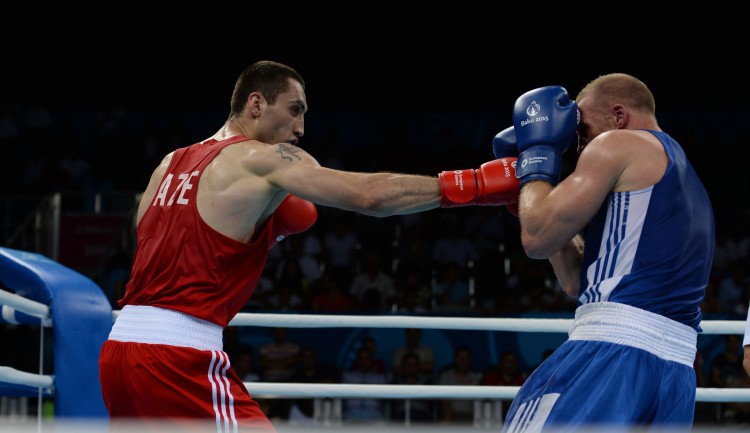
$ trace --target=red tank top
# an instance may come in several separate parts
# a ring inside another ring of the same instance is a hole
[[[196,199],[198,184],[204,169],[224,147],[247,139],[239,135],[223,141],[210,140],[176,150],[156,194],[137,226],[137,243],[131,275],[124,296],[118,303],[121,308],[127,305],[145,305],[175,310],[225,327],[250,298],[265,264],[270,243],[274,216],[270,218],[251,244],[236,241],[214,230],[203,221],[197,209]]]

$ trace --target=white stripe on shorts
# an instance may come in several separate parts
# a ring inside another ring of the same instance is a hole
[[[230,362],[227,354],[222,351],[212,351],[212,360],[209,367],[208,374],[208,379],[211,384],[212,388],[213,407],[215,412],[217,433],[238,432],[238,425],[234,409],[234,400],[226,374],[230,366]]]

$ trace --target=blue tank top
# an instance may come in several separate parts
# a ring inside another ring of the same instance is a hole
[[[661,315],[689,326],[701,333],[700,323],[702,316],[700,308],[711,271],[715,239],[714,215],[708,194],[679,144],[666,133],[649,130],[663,145],[669,160],[665,174],[657,184],[641,190],[611,193],[587,227],[578,305],[607,301],[626,304]]]

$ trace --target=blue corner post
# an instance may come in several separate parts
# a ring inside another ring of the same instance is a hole
[[[99,286],[87,277],[40,254],[0,247],[0,282],[18,295],[50,306],[52,314],[54,359],[54,414],[56,418],[106,418],[108,414],[103,401],[99,378],[98,358],[101,347],[107,338],[112,326],[112,307]]]

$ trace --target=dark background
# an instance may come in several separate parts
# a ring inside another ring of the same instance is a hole
[[[67,7],[41,15],[19,12],[6,14],[3,43],[2,91],[18,103],[36,101],[52,108],[93,108],[120,106],[127,108],[195,108],[226,109],[235,80],[244,67],[259,59],[274,59],[296,67],[306,80],[310,110],[509,111],[516,97],[527,90],[550,84],[564,85],[573,95],[589,80],[608,72],[629,72],[648,83],[657,98],[657,111],[746,110],[748,70],[746,58],[750,48],[745,23],[731,21],[742,14],[726,9],[690,10],[681,5],[679,20],[650,11],[616,11],[597,17],[598,10],[568,7],[555,10],[537,5],[456,5],[443,9],[412,4],[407,12],[398,5],[351,4],[345,8],[287,6],[269,11],[240,4],[230,8],[181,9],[158,17],[153,10],[112,5],[108,10],[75,11]]]
[[[750,128],[748,101],[750,34],[742,12],[710,5],[692,8],[680,4],[679,9],[638,9],[636,4],[619,5],[606,12],[577,5],[452,4],[447,6],[381,3],[354,3],[338,9],[326,4],[281,4],[274,6],[239,3],[226,6],[214,3],[173,9],[121,4],[76,9],[76,5],[14,6],[0,17],[0,99],[21,113],[49,110],[56,119],[52,140],[37,146],[7,146],[16,154],[5,154],[9,160],[47,153],[51,162],[79,149],[91,164],[96,180],[115,190],[140,191],[162,154],[213,134],[226,118],[235,81],[245,67],[260,59],[274,59],[296,68],[305,79],[309,109],[302,146],[326,164],[329,157],[341,159],[348,170],[388,170],[429,174],[451,167],[475,166],[491,157],[490,138],[510,124],[515,99],[530,89],[553,84],[565,86],[573,98],[586,83],[604,73],[627,72],[643,80],[655,95],[659,124],[682,143],[717,204],[737,206],[736,195],[745,195],[750,187],[744,164]],[[12,185],[10,191],[32,192],[60,186],[56,179],[41,179],[36,186]],[[150,128],[158,129],[160,147],[148,157],[143,144]],[[113,122],[120,128],[115,142],[102,128]],[[19,169],[4,175],[8,179],[29,178],[15,163]]]

